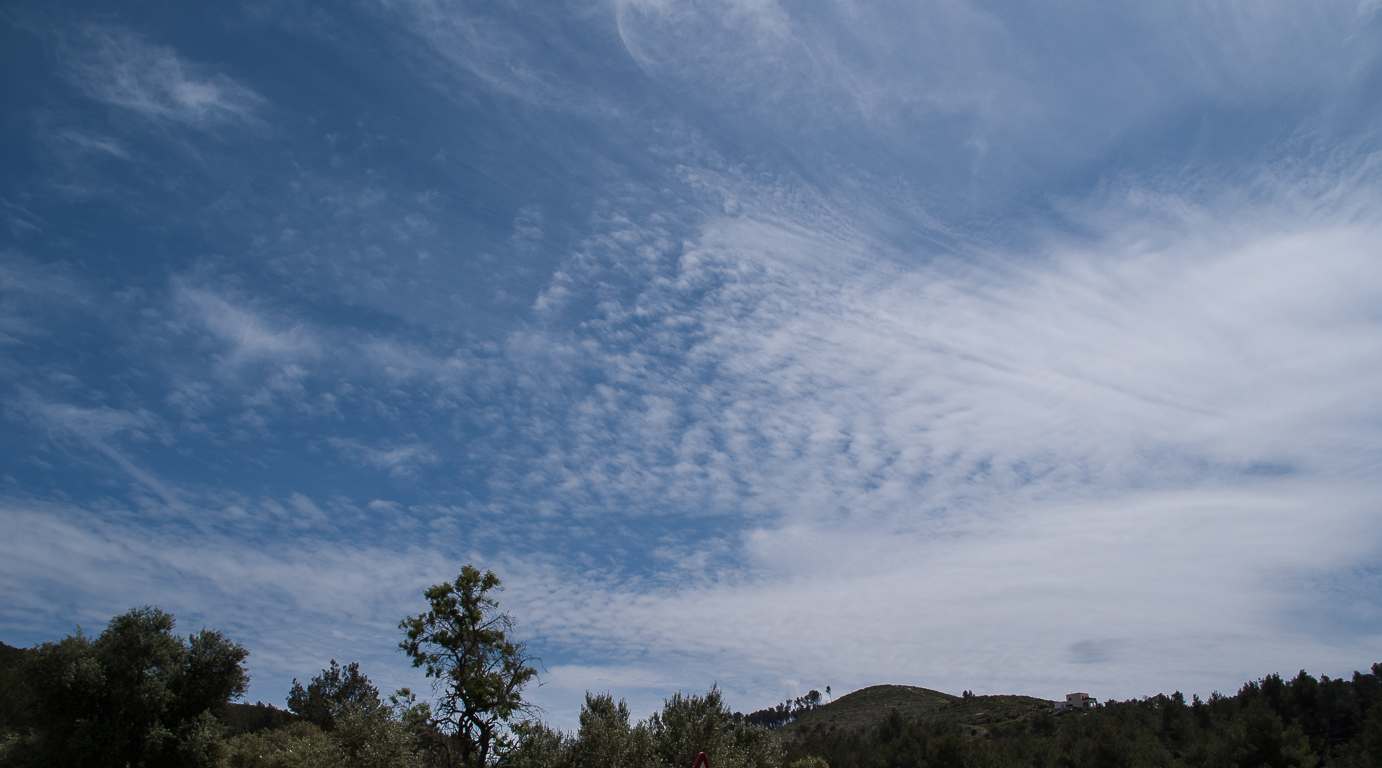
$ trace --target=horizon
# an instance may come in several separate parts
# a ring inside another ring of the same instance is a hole
[[[358,663],[382,691],[429,686],[398,650],[398,622],[468,562],[499,575],[518,638],[545,664],[529,698],[570,731],[587,690],[623,697],[641,719],[675,691],[703,691],[715,683],[745,713],[818,689],[890,684],[1055,698],[1076,690],[1118,700],[1179,690],[1204,697],[1271,673],[1345,676],[1381,660],[1382,466],[1382,3],[1070,3],[1049,9],[1003,0],[868,5],[843,2],[596,0],[555,4],[539,15],[508,2],[250,0],[215,6],[20,0],[0,12],[3,89],[0,276],[0,639],[24,648],[148,603],[247,645],[251,700],[276,703],[332,660]]]

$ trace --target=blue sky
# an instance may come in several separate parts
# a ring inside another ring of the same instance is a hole
[[[650,0],[562,3],[268,0],[224,3],[10,3],[1,15],[0,228],[0,640],[28,646],[148,602],[176,613],[183,629],[220,627],[250,647],[251,699],[282,704],[290,679],[354,659],[384,688],[421,683],[396,649],[398,619],[421,609],[421,591],[473,561],[505,579],[503,604],[546,669],[532,696],[555,725],[571,728],[584,690],[609,690],[646,716],[670,692],[719,685],[744,712],[829,684],[836,693],[882,682],[1052,697],[1083,689],[1101,698],[1227,690],[1270,671],[1342,675],[1380,660],[1382,393],[1382,6],[1375,2],[666,2]]]

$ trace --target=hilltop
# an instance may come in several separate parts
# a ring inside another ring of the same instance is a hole
[[[1007,695],[961,697],[925,688],[902,685],[876,685],[859,690],[807,712],[778,731],[786,737],[799,739],[810,733],[827,733],[835,731],[864,732],[876,725],[894,709],[905,719],[918,721],[939,720],[955,723],[968,730],[971,736],[986,735],[991,728],[1029,719],[1041,711],[1050,712],[1052,702],[1027,696]]]

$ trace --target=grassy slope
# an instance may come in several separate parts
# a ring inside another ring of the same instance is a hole
[[[839,729],[861,731],[869,729],[895,708],[907,719],[925,719],[942,718],[956,722],[970,729],[976,735],[985,733],[991,728],[1029,718],[1043,710],[1050,712],[1050,702],[1026,696],[976,696],[965,699],[925,688],[896,685],[878,685],[855,691],[808,713],[777,732],[787,737],[799,737],[810,731],[824,732]]]

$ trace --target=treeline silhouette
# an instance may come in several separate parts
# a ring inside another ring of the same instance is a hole
[[[952,696],[904,686],[879,686],[887,696],[870,698],[862,691],[824,705],[817,690],[746,715],[731,711],[717,686],[702,694],[672,693],[660,710],[639,721],[610,693],[588,693],[575,732],[558,732],[534,717],[506,718],[494,732],[495,748],[486,755],[465,754],[453,746],[458,737],[432,709],[405,689],[383,697],[356,663],[332,663],[303,684],[295,680],[282,708],[228,703],[245,689],[245,648],[214,630],[175,636],[173,616],[149,606],[115,617],[100,635],[77,634],[27,650],[0,645],[0,766],[111,768],[567,768],[685,768],[703,751],[714,768],[1382,768],[1382,663],[1346,678],[1269,675],[1245,684],[1235,694],[1185,698],[1180,692],[1057,712],[1048,701],[1018,696]],[[925,696],[925,708],[909,705],[917,695]]]
[[[820,692],[813,689],[803,696],[788,700],[769,708],[755,711],[747,715],[735,714],[735,718],[748,724],[760,726],[770,729],[776,729],[793,722],[798,718],[819,706],[822,696]]]

